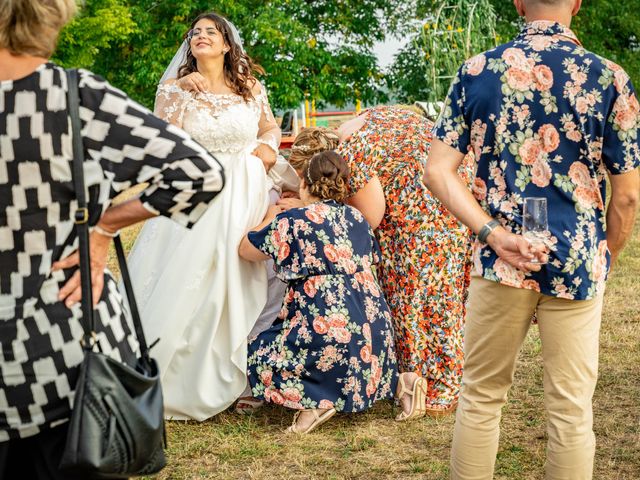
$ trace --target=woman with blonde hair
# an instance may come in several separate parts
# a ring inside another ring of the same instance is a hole
[[[366,111],[361,115],[341,125],[337,132],[313,128],[304,129],[292,146],[292,164],[297,169],[316,152],[329,145],[342,155],[350,169],[348,204],[358,208],[375,230],[382,256],[378,271],[380,281],[393,317],[399,371],[416,372],[428,381],[427,415],[436,416],[452,412],[457,404],[463,363],[462,332],[465,313],[465,302],[470,270],[469,233],[425,187],[422,178],[430,147],[432,122],[403,107],[380,106]],[[473,174],[467,163],[464,168],[469,182]],[[282,201],[282,206],[289,207],[292,202]]]
[[[288,284],[280,314],[273,326],[259,335],[249,346],[248,372],[254,398],[297,410],[290,433],[308,433],[331,418],[337,412],[358,412],[368,409],[377,401],[393,397],[399,384],[397,393],[403,408],[396,420],[402,421],[424,415],[426,382],[414,373],[402,374],[398,382],[390,312],[371,267],[380,259],[370,226],[359,211],[342,203],[348,192],[348,167],[339,155],[329,150],[315,155],[302,167],[300,196],[304,206],[278,214],[278,207],[272,207],[263,221],[242,240],[239,251],[242,257],[252,261],[274,258],[277,275]]]
[[[80,341],[83,334],[77,251],[78,239],[74,222],[78,208],[72,178],[72,139],[67,100],[68,84],[65,70],[48,61],[56,45],[58,32],[75,12],[75,0],[0,0],[0,263],[0,350],[2,354],[0,373],[0,478],[49,479],[92,478],[62,473],[58,467],[65,443],[79,370],[84,354]],[[78,89],[84,148],[84,178],[88,193],[88,222],[92,227],[90,243],[95,328],[99,350],[113,359],[135,367],[137,342],[129,327],[131,320],[128,309],[106,264],[110,241],[119,229],[159,214],[191,228],[222,188],[224,181],[221,166],[200,146],[181,130],[172,127],[94,74],[80,70]],[[149,183],[140,196],[111,207],[111,199],[130,185]]]

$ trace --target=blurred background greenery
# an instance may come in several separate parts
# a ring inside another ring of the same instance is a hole
[[[267,86],[273,106],[278,109],[297,107],[305,98],[317,100],[319,106],[330,104],[341,106],[359,99],[368,104],[390,101],[441,100],[457,67],[465,58],[512,38],[522,25],[511,2],[506,0],[272,0],[219,0],[214,3],[203,0],[84,0],[78,17],[62,32],[54,60],[68,67],[84,67],[96,72],[147,106],[152,105],[158,80],[179,46],[191,20],[200,13],[214,9],[234,22],[243,37],[246,51],[265,68],[267,75],[262,80]],[[637,85],[640,81],[640,0],[584,0],[582,11],[575,20],[574,29],[586,48],[621,64],[629,73]],[[403,44],[391,66],[382,68],[376,55],[375,46],[392,36]]]

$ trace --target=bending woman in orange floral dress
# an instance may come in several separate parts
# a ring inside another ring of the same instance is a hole
[[[422,177],[431,143],[431,122],[420,115],[400,107],[377,107],[342,125],[337,134],[329,129],[311,128],[304,129],[294,143],[289,160],[298,171],[309,158],[320,150],[336,148],[347,162],[351,172],[349,183],[351,196],[347,202],[361,211],[375,230],[383,257],[378,269],[379,279],[393,316],[399,370],[404,373],[413,371],[426,378],[428,383],[427,414],[438,415],[452,411],[457,403],[463,364],[462,334],[465,312],[465,303],[470,271],[469,232],[430,193],[423,184]]]

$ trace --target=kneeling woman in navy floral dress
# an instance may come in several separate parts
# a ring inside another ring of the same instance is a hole
[[[306,206],[279,213],[279,207],[272,207],[262,223],[245,237],[240,246],[240,256],[256,262],[273,257],[277,274],[288,286],[279,317],[272,327],[258,336],[249,346],[248,373],[254,397],[298,410],[289,432],[307,433],[339,412],[359,412],[370,408],[375,401],[392,398],[397,388],[403,410],[397,419],[404,420],[424,415],[426,383],[413,372],[398,376],[390,312],[372,269],[379,256],[371,228],[359,211],[341,202],[347,195],[348,166],[336,152],[327,151],[314,156],[303,170],[300,196]]]

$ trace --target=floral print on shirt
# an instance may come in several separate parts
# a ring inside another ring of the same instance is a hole
[[[477,175],[473,185],[473,193],[486,211],[514,233],[522,233],[522,201],[527,197],[546,197],[548,205],[550,262],[537,273],[526,274],[503,261],[488,247],[476,241],[473,255],[476,272],[488,279],[519,288],[533,289],[548,295],[569,299],[592,299],[603,290],[609,267],[609,253],[606,240],[606,174],[618,175],[632,170],[640,166],[640,144],[638,138],[640,123],[640,106],[629,77],[621,67],[584,49],[572,31],[561,24],[545,21],[536,21],[526,25],[515,40],[472,58],[462,66],[453,82],[442,114],[434,131],[435,137],[464,153],[473,152],[477,163]]]
[[[375,401],[393,398],[396,389],[397,371],[390,312],[371,266],[379,261],[378,248],[369,225],[360,212],[353,208],[333,201],[325,201],[282,213],[264,230],[249,233],[249,239],[253,245],[274,259],[276,275],[288,285],[278,321],[249,344],[248,375],[254,397],[293,409],[333,408],[342,412],[357,412],[370,408]]]

